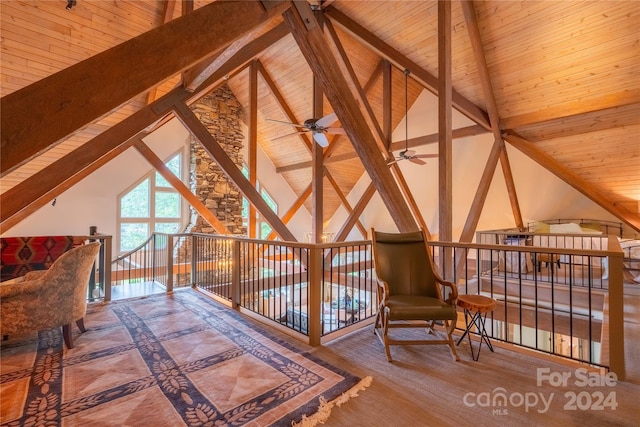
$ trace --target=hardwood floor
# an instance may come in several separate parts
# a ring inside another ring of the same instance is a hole
[[[625,353],[626,381],[605,381],[608,377],[597,372],[580,370],[580,366],[548,357],[541,358],[506,347],[494,345],[495,354],[483,346],[478,362],[472,361],[469,347],[466,340],[458,346],[461,362],[453,362],[446,346],[413,347],[407,346],[392,347],[393,363],[387,362],[382,344],[375,337],[371,329],[360,330],[311,351],[318,356],[357,375],[374,377],[371,386],[357,397],[333,411],[325,426],[452,426],[485,425],[524,426],[534,425],[555,426],[637,426],[640,417],[640,302],[640,284],[625,285]],[[499,406],[501,395],[506,397],[505,405]],[[565,378],[565,383],[553,381],[559,378]],[[593,387],[585,384],[604,383]]]
[[[136,297],[161,293],[166,292],[165,287],[155,282],[145,282],[141,283],[128,284],[113,286],[111,289],[111,298],[113,301]]]

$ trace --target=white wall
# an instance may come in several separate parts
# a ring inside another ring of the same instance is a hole
[[[289,209],[298,198],[282,175],[277,173],[275,166],[261,148],[258,145],[257,154],[257,176],[261,184],[278,204],[278,214],[281,218]],[[303,205],[286,225],[298,241],[303,241],[304,235],[307,231],[311,229],[311,215]],[[243,155],[246,163],[248,163],[248,157],[247,153],[248,145],[246,139],[243,146]],[[246,127],[245,129],[245,135],[247,135]]]
[[[89,233],[89,227],[96,225],[101,234],[116,235],[117,197],[139,179],[154,168],[133,148],[130,148],[57,197],[55,206],[46,205],[9,230],[2,236],[69,235],[81,235]],[[258,149],[258,172],[261,182],[278,204],[281,214],[286,211],[297,198],[293,191],[282,177],[275,172],[275,168],[263,151]],[[158,157],[166,159],[182,147],[186,147],[190,141],[189,133],[179,121],[175,119],[144,139]],[[287,225],[300,241],[310,226],[311,217],[303,206]]]
[[[9,230],[4,236],[65,235],[78,235],[89,234],[89,226],[97,226],[100,233],[116,236],[117,196],[127,189],[136,181],[154,168],[134,148],[130,148],[57,197],[55,207],[50,204],[43,207]],[[188,133],[179,121],[173,120],[163,126],[160,130],[143,139],[160,159],[165,159],[188,143]]]
[[[524,222],[557,218],[583,218],[619,221],[613,216],[507,143],[507,150],[522,215]],[[489,133],[478,136],[456,139],[452,143],[453,166],[452,175],[453,210],[452,215],[454,241],[458,239],[463,228],[493,143],[493,135]],[[398,163],[430,231],[436,240],[438,231],[438,159],[426,159],[427,165],[417,165],[404,160]],[[513,227],[515,223],[501,167],[498,163],[477,229],[484,230]],[[437,98],[425,89],[409,111],[409,139],[437,132]],[[397,228],[381,199],[376,193],[360,218],[365,227],[394,232]],[[365,172],[347,198],[351,204],[355,206],[371,179]],[[345,209],[339,209],[329,224],[330,231],[336,231],[347,217]],[[452,122],[454,129],[472,125],[471,121],[455,110]],[[403,120],[394,131],[392,137],[393,141],[405,141],[405,125]],[[416,152],[422,154],[437,154],[437,143],[415,148]],[[353,239],[361,239],[359,232],[355,231],[348,236]]]

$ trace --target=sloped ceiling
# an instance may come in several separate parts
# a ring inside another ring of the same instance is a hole
[[[567,1],[538,2],[473,1],[477,23],[502,132],[543,156],[536,159],[548,167],[561,166],[577,183],[629,223],[639,224],[638,207],[640,192],[640,3],[632,1],[584,2]],[[73,9],[65,10],[66,1],[0,1],[0,34],[3,42],[0,69],[1,96],[5,96],[144,33],[182,15],[182,6],[201,8],[212,2],[79,0]],[[405,114],[404,68],[411,69],[408,91],[409,107],[424,88],[424,75],[438,76],[438,14],[436,1],[338,1],[310,2],[321,8],[346,55],[379,123],[383,122],[384,101],[381,60],[388,60],[392,68],[391,129],[395,128]],[[266,120],[293,121],[283,110],[282,100],[299,123],[313,116],[313,74],[293,37],[288,33],[254,57],[259,63],[257,110],[257,141],[298,195],[303,193],[312,179],[311,167],[297,168],[293,166],[311,160],[310,149],[298,135],[278,138],[293,131],[290,127]],[[33,175],[180,84],[179,74],[83,127],[12,170],[3,170],[0,190],[2,194],[27,181]],[[486,112],[488,105],[460,1],[452,1],[452,86],[460,97]],[[343,202],[332,181],[343,194],[347,194],[365,169],[355,155],[351,160],[325,164],[324,218],[328,219]],[[250,71],[245,67],[234,70],[226,82],[248,112],[252,101],[248,92]],[[338,138],[331,156],[347,156],[355,150],[345,136]],[[334,110],[325,99],[324,114]],[[37,123],[33,126],[55,126],[55,123]],[[275,97],[269,85],[280,93]],[[3,147],[13,142],[2,140]],[[325,30],[328,41],[332,31]],[[336,51],[330,42],[326,48]]]

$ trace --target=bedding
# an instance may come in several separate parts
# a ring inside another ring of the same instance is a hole
[[[622,239],[618,238],[619,242],[624,254],[623,263],[624,268],[623,271],[624,279],[638,283],[640,283],[640,240],[630,239]]]

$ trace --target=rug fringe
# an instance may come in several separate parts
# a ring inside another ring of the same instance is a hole
[[[367,376],[350,389],[335,399],[329,402],[322,396],[319,398],[320,404],[318,411],[309,417],[304,415],[299,423],[292,423],[292,427],[313,427],[319,424],[323,424],[327,420],[331,413],[332,408],[336,406],[340,407],[344,403],[354,397],[358,397],[358,392],[367,388],[372,383],[372,377]]]

